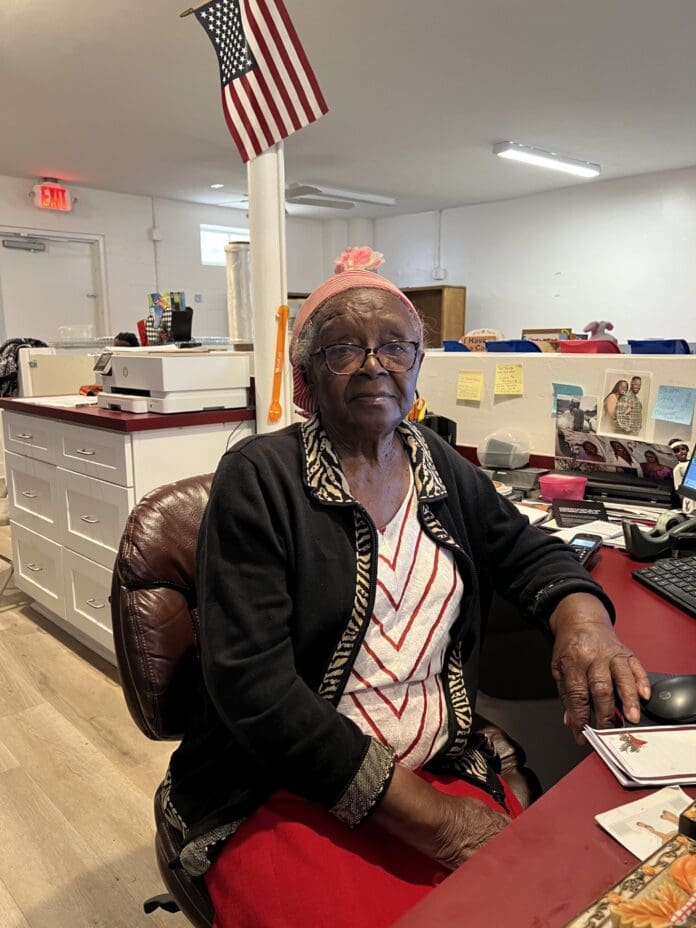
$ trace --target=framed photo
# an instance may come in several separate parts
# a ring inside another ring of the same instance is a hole
[[[652,373],[643,371],[623,371],[608,369],[605,373],[604,385],[598,408],[599,416],[599,433],[620,438],[641,439],[645,437],[648,423],[648,409],[651,389]]]
[[[535,329],[532,328],[522,329],[521,335],[522,339],[531,341],[537,344],[540,349],[545,352],[556,352],[559,350],[558,341],[573,338],[572,327],[561,327],[559,328]]]

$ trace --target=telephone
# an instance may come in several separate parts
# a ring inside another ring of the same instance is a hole
[[[622,522],[623,533],[627,552],[637,560],[653,560],[668,553],[679,558],[683,552],[696,553],[696,514],[689,515],[679,510],[670,510],[660,515],[653,529],[647,530],[634,523],[626,521]]]

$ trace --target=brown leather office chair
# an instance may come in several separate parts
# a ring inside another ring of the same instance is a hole
[[[144,497],[131,512],[122,537],[113,574],[111,605],[117,662],[127,706],[136,724],[149,739],[178,741],[184,731],[188,690],[201,671],[198,656],[198,622],[195,580],[195,555],[198,531],[208,496],[212,475],[191,477],[156,489]],[[168,894],[145,902],[145,912],[160,907],[173,911],[181,910],[196,928],[211,928],[214,910],[202,880],[191,878],[183,869],[171,869],[168,863],[178,857],[181,843],[180,834],[164,819],[157,794],[155,798],[156,858]],[[524,750],[496,726],[477,716],[474,726],[489,738],[500,758],[502,774],[525,807],[542,793],[537,777],[525,766]]]

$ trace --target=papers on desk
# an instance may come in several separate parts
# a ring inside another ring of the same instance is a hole
[[[601,536],[603,544],[619,548],[625,548],[622,525],[600,520],[596,520],[584,524],[556,530],[553,535],[561,540],[568,542],[578,533],[588,533]],[[544,524],[544,529],[556,529],[556,524],[553,520]]]
[[[696,895],[693,884],[692,870],[696,857],[696,843],[690,823],[696,822],[696,803],[692,802],[677,818],[677,826],[673,822],[674,814],[669,804],[661,807],[668,814],[664,819],[658,811],[657,816],[660,845],[645,859],[636,865],[617,883],[606,891],[581,913],[566,924],[565,928],[656,928],[696,928]],[[641,819],[646,824],[650,824],[651,818]],[[663,790],[654,795],[659,796],[669,791]],[[672,836],[675,827],[678,833]]]
[[[696,785],[696,725],[656,726],[598,730],[585,726],[584,735],[623,787],[639,787],[681,785]]]
[[[548,518],[548,506],[544,505],[526,505],[522,503],[515,502],[514,504],[520,513],[526,516],[532,525],[541,523]]]
[[[656,791],[638,800],[623,805],[595,816],[595,820],[614,838],[638,858],[643,860],[677,835],[679,815],[691,804],[692,800],[679,786],[671,786]]]
[[[604,504],[610,519],[619,521],[626,520],[640,522],[647,524],[654,524],[657,520],[666,510],[663,508],[638,505],[634,505],[626,503],[616,503],[605,501]]]

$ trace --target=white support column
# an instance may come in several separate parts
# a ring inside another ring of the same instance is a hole
[[[258,433],[269,432],[283,427],[293,421],[291,372],[288,360],[288,339],[286,333],[283,385],[280,396],[282,415],[277,423],[269,424],[268,413],[272,390],[277,328],[276,315],[279,305],[287,303],[287,281],[285,236],[284,161],[282,141],[249,162],[247,167],[248,177],[252,310],[254,321],[254,370],[256,393],[256,427]]]

